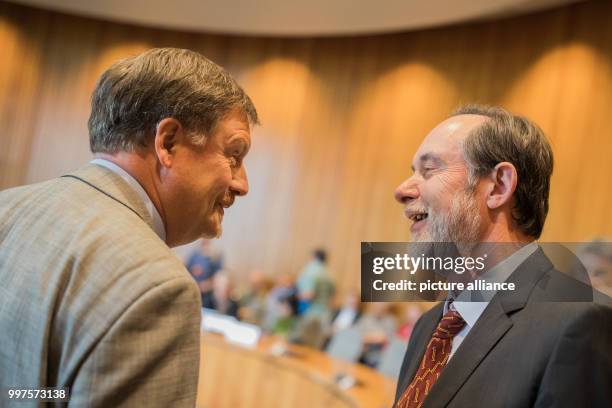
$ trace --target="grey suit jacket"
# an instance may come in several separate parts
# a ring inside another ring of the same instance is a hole
[[[455,407],[485,408],[511,407],[611,407],[612,401],[612,308],[587,301],[594,296],[591,288],[556,270],[539,248],[507,280],[518,285],[515,292],[497,293],[454,354],[425,400],[422,408]],[[403,363],[397,386],[396,403],[414,377],[429,340],[442,316],[443,304],[439,304],[423,315],[414,328]]]
[[[184,267],[152,229],[152,222],[143,202],[125,181],[108,169],[90,164],[70,175],[38,184],[11,189],[0,193],[0,390],[9,387],[70,387],[70,407],[193,407],[195,403],[199,364],[200,297],[198,288]],[[0,407],[9,403],[4,394],[0,399]],[[20,402],[13,405],[20,407],[29,406]]]

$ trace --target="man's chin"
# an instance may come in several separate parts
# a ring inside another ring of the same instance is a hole
[[[216,239],[221,237],[221,231],[217,232],[207,231],[202,234],[201,234],[200,238],[205,239]]]
[[[222,234],[222,226],[220,220],[218,223],[214,223],[211,225],[207,226],[207,227],[202,235],[202,239],[203,238],[209,239],[220,238]]]
[[[211,238],[220,238],[222,234],[223,230],[222,225],[223,218],[223,214],[219,212],[216,212],[212,218],[211,220],[210,227]]]
[[[412,234],[412,242],[416,243],[433,242],[431,235],[427,232],[420,232],[418,233]]]

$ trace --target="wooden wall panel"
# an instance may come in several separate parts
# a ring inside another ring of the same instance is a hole
[[[3,127],[0,155],[0,189],[54,177],[80,165],[90,159],[86,126],[90,95],[97,77],[113,61],[157,45],[196,49],[231,71],[251,96],[259,110],[263,125],[254,131],[253,150],[246,160],[252,192],[228,211],[220,244],[230,265],[239,276],[258,266],[272,274],[298,271],[314,246],[323,245],[330,249],[333,274],[342,289],[358,285],[360,240],[407,240],[409,228],[392,196],[394,187],[409,174],[410,158],[425,134],[459,104],[469,102],[500,104],[537,121],[552,141],[556,161],[551,196],[551,211],[542,239],[553,241],[583,240],[612,234],[610,177],[612,173],[612,70],[612,28],[606,17],[612,14],[612,3],[592,1],[523,17],[392,35],[347,38],[301,39],[248,38],[167,31],[93,20],[0,3],[0,119]]]
[[[34,118],[39,105],[38,101],[39,87],[43,80],[43,44],[50,19],[38,13],[24,15],[0,2],[0,120],[1,128],[0,143],[0,189],[21,184],[26,180],[27,164],[30,157],[33,131],[36,125]]]

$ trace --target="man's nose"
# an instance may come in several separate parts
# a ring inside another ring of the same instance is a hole
[[[230,189],[235,195],[239,196],[243,196],[247,194],[249,189],[248,180],[246,169],[244,166],[241,166],[239,170],[235,174],[230,185]]]
[[[416,183],[415,177],[411,176],[400,184],[395,190],[394,195],[395,199],[400,203],[405,204],[410,201],[415,199],[419,197],[419,192]]]

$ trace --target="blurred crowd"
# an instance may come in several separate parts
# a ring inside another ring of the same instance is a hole
[[[407,343],[414,325],[424,310],[419,304],[407,304],[400,309],[393,303],[375,303],[361,304],[358,289],[350,289],[343,293],[338,292],[328,270],[326,250],[314,249],[311,259],[297,273],[282,273],[272,277],[257,269],[251,271],[246,282],[240,282],[243,287],[237,288],[230,272],[224,266],[222,254],[212,248],[209,241],[204,240],[199,247],[188,257],[186,266],[200,287],[203,307],[231,316],[241,321],[257,325],[267,334],[283,337],[290,342],[324,350],[328,349],[331,341],[340,332],[351,330],[358,335],[361,342],[361,352],[357,361],[372,367],[378,366],[382,352],[392,340]]]
[[[377,367],[386,348],[393,342],[407,343],[415,323],[428,306],[412,302],[402,304],[384,303],[361,303],[359,292],[355,287],[342,293],[338,292],[328,269],[326,251],[322,249],[314,250],[310,259],[302,268],[294,273],[282,273],[272,276],[257,269],[250,271],[246,280],[240,279],[238,287],[231,272],[224,265],[222,254],[211,246],[210,241],[203,240],[200,245],[187,259],[186,266],[200,288],[203,307],[235,318],[241,321],[259,326],[264,333],[282,337],[290,342],[329,351],[332,340],[341,333],[350,331],[349,339],[359,338],[360,354],[355,360],[372,367]],[[596,290],[607,296],[612,295],[612,253],[609,241],[595,240],[583,245],[576,253],[582,264],[587,269],[590,282]]]

